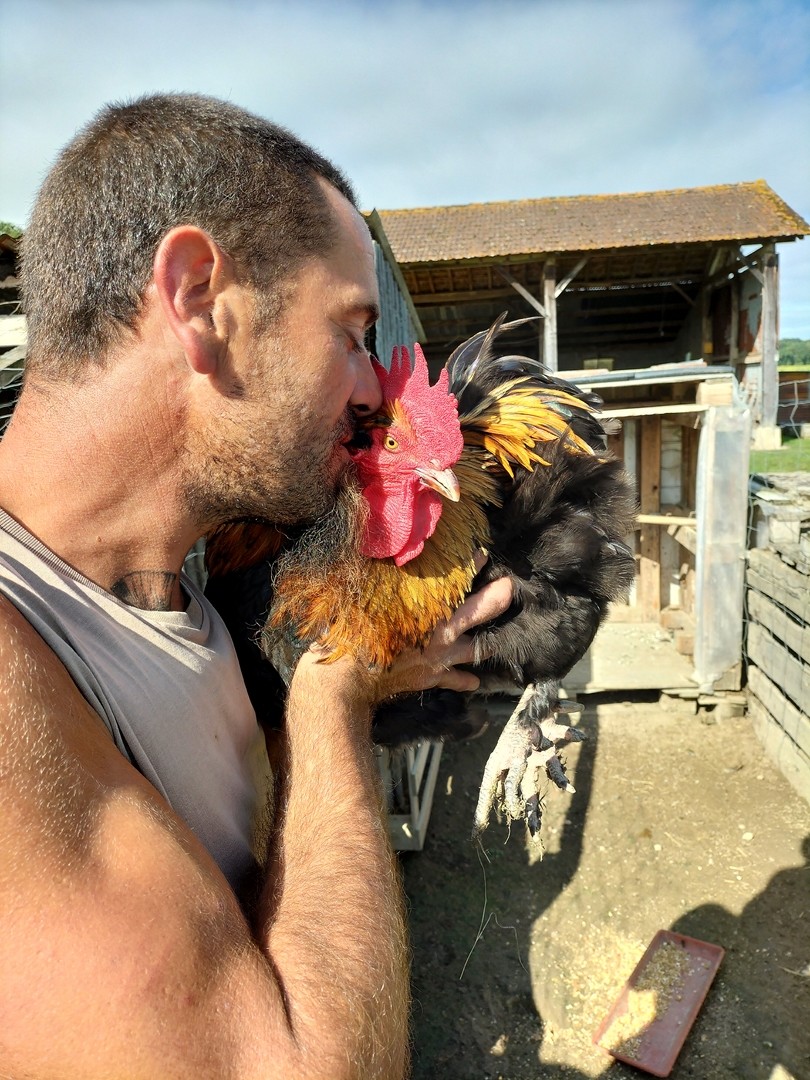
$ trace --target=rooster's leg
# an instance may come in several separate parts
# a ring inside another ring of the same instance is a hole
[[[578,729],[557,721],[555,714],[580,710],[558,700],[556,684],[539,683],[527,686],[516,708],[510,717],[486,765],[475,814],[473,838],[487,826],[493,806],[498,802],[511,820],[525,819],[533,837],[539,829],[541,800],[539,790],[542,774],[546,775],[560,788],[573,792],[557,753],[558,743],[580,741],[585,735]]]

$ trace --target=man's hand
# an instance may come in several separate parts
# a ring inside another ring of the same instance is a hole
[[[390,668],[385,670],[371,669],[361,661],[346,657],[331,662],[315,645],[302,656],[296,668],[292,681],[311,671],[312,677],[326,687],[337,688],[360,707],[373,707],[383,701],[400,694],[417,692],[437,687],[461,692],[475,690],[480,681],[477,675],[457,666],[471,664],[476,658],[474,640],[467,634],[471,629],[494,619],[507,610],[512,600],[512,586],[509,578],[500,578],[469,596],[449,619],[438,624],[425,649],[408,649],[401,653]]]
[[[474,640],[467,633],[474,627],[492,620],[506,611],[512,600],[512,586],[509,578],[501,578],[469,596],[448,620],[438,625],[425,650],[408,650],[400,655],[390,669],[376,676],[376,702],[398,694],[439,687],[456,691],[471,691],[478,687],[480,680],[474,673],[460,669],[457,665],[471,664],[475,658]]]

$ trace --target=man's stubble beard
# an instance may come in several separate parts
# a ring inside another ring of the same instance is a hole
[[[187,510],[204,533],[218,525],[236,521],[253,520],[281,526],[298,526],[316,522],[329,515],[344,487],[356,487],[353,466],[339,454],[338,447],[351,436],[354,426],[348,411],[333,431],[314,440],[304,441],[293,447],[282,448],[268,436],[269,454],[258,439],[253,438],[248,446],[235,451],[229,446],[207,447],[203,453],[187,455],[188,467],[183,470],[183,493]]]

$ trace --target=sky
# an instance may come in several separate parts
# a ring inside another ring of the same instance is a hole
[[[354,182],[363,207],[383,209],[555,196],[655,190],[764,179],[796,211],[810,221],[810,0],[306,0],[228,0],[0,0],[0,218],[24,227],[36,189],[61,146],[107,101],[121,101],[153,91],[196,91],[225,98],[287,126],[339,164]],[[781,336],[810,338],[810,237],[781,246]]]

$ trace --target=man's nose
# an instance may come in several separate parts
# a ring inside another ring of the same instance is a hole
[[[350,405],[357,413],[363,415],[375,412],[379,409],[382,403],[382,394],[380,385],[371,362],[371,356],[366,352],[357,359],[357,377],[353,393],[350,398]]]

